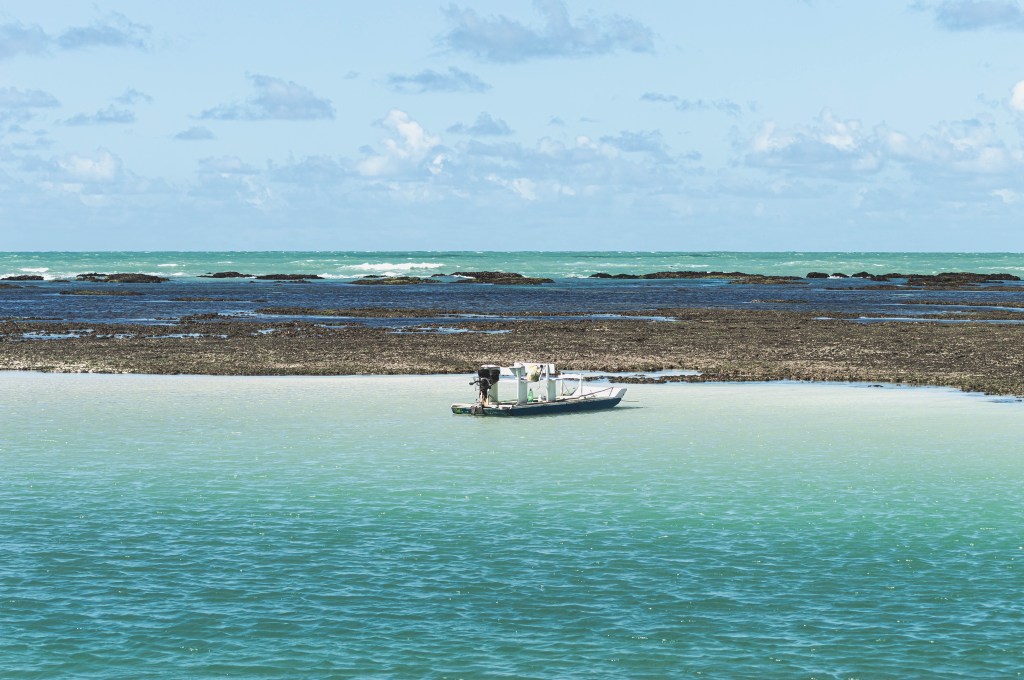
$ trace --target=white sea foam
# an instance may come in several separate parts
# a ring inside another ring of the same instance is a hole
[[[193,275],[183,271],[172,272],[160,271],[162,272],[146,271],[141,273],[152,276],[169,277],[182,277],[191,276]]]
[[[181,265],[174,263],[165,263],[163,264],[158,264],[157,267],[177,267]]]
[[[57,279],[73,279],[77,273],[50,272],[48,268],[20,268],[14,271],[0,271],[0,279],[18,276],[22,276],[28,274],[42,276],[43,280],[50,281]]]
[[[426,262],[390,263],[371,263],[368,262],[356,265],[349,265],[345,268],[361,271],[384,273],[395,271],[407,272],[416,269],[438,269],[445,266],[444,263]]]
[[[319,276],[324,279],[335,280],[349,280],[349,281],[363,278],[367,275],[361,274],[344,274],[318,273]],[[384,271],[377,272],[377,275],[388,277],[409,276],[416,278],[427,278],[423,276],[411,275],[406,272],[384,270]]]

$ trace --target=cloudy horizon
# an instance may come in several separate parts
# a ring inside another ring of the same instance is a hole
[[[526,2],[384,3],[358,8],[335,3],[309,3],[300,12],[230,2],[165,6],[120,2],[78,6],[14,0],[0,14],[0,250],[166,249],[823,250],[1024,251],[1024,67],[1015,56],[1024,30],[1024,4],[1009,0],[870,3],[805,1],[701,3]]]

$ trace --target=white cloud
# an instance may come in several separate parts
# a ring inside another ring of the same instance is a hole
[[[39,108],[56,107],[60,105],[59,101],[52,95],[41,90],[22,90],[12,87],[0,88],[0,108]]]
[[[114,181],[121,173],[121,160],[105,149],[101,149],[91,156],[86,156],[74,153],[66,155],[56,160],[56,164],[69,180],[82,183],[105,183]]]
[[[785,198],[816,201],[826,197],[848,196],[847,204],[864,215],[883,217],[919,215],[947,209],[989,205],[996,199],[1009,206],[1021,200],[1020,178],[1024,175],[1024,147],[1012,135],[1013,127],[993,114],[965,120],[940,122],[924,134],[908,134],[881,124],[872,127],[825,112],[812,123],[800,126],[784,127],[767,120],[743,145],[745,165],[761,169],[765,184],[778,179],[797,179],[796,183],[784,190]]]
[[[900,145],[888,149],[894,160],[904,163],[919,173],[936,174],[961,173],[991,175],[1007,172],[1020,167],[1021,161],[1020,153],[1015,153],[1008,148],[996,129],[996,124],[992,120],[970,119],[969,120],[941,123],[930,133],[913,140],[901,135]]]
[[[578,196],[600,201],[631,200],[639,196],[647,198],[662,193],[667,185],[678,189],[693,170],[689,157],[671,157],[659,132],[623,132],[616,136],[596,139],[580,134],[570,142],[545,137],[528,147],[515,142],[485,143],[476,140],[457,145],[451,173],[461,187],[476,186],[477,195],[487,195],[487,188],[496,186],[524,201],[532,203],[555,203],[567,197]],[[480,178],[486,182],[484,186],[479,185]]]
[[[472,54],[481,59],[498,62],[521,62],[532,58],[579,57],[614,53],[620,50],[639,52],[653,52],[653,35],[650,29],[637,21],[617,15],[598,17],[590,15],[574,19],[569,16],[565,3],[560,0],[535,0],[534,5],[545,21],[542,28],[531,27],[502,15],[495,17],[482,17],[473,10],[451,6],[444,11],[452,28],[441,38],[452,49]]]
[[[494,118],[487,112],[481,112],[473,124],[469,125],[460,122],[450,126],[446,131],[458,134],[466,134],[482,136],[505,136],[510,135],[514,132],[504,120]]]
[[[572,197],[578,195],[578,191],[570,186],[554,180],[537,180],[527,177],[504,178],[494,173],[486,177],[486,181],[506,189],[523,201],[529,202],[550,201],[556,200],[562,197]]]
[[[204,126],[193,126],[174,135],[173,138],[178,140],[193,141],[199,141],[215,139],[215,135],[211,130]]]
[[[13,123],[13,127],[9,128],[7,132],[20,132],[19,125],[25,123],[35,118],[37,109],[54,108],[60,106],[60,102],[50,93],[40,90],[24,90],[13,87],[0,88],[0,124]]]
[[[128,88],[122,94],[115,98],[111,104],[91,114],[79,113],[63,121],[66,125],[78,126],[114,124],[126,124],[135,122],[136,118],[133,107],[138,103],[152,103],[152,97],[133,88]]]
[[[233,176],[240,176],[255,175],[260,172],[257,168],[245,162],[237,156],[223,156],[219,157],[207,157],[199,160],[199,166],[201,173],[215,175],[225,178]]]
[[[475,75],[454,67],[450,67],[447,73],[440,73],[431,69],[424,70],[417,74],[409,76],[405,75],[393,74],[388,77],[388,84],[396,92],[417,94],[435,92],[460,92],[481,93],[490,90],[491,86]]]
[[[0,59],[9,58],[19,54],[47,54],[52,46],[67,50],[74,50],[98,47],[131,48],[143,50],[148,48],[151,29],[147,26],[135,23],[123,15],[115,12],[108,15],[88,26],[70,27],[57,36],[50,35],[38,25],[27,26],[19,23],[9,23],[0,25]]]
[[[33,155],[21,158],[22,168],[37,175],[39,181],[37,187],[42,190],[47,201],[55,195],[72,195],[78,202],[94,209],[109,205],[117,198],[133,194],[139,195],[148,191],[152,184],[144,182],[124,171],[121,159],[110,151],[100,148],[94,154],[70,153],[47,160]]]
[[[401,173],[418,168],[433,150],[441,144],[441,137],[429,134],[417,121],[411,119],[408,113],[394,108],[381,122],[381,125],[392,132],[392,136],[383,140],[384,152],[365,159],[356,166],[363,176],[374,177]],[[435,159],[431,157],[431,164]]]
[[[134,111],[121,107],[112,104],[91,114],[78,114],[64,121],[65,124],[75,126],[113,124],[127,124],[135,121],[135,116]]]
[[[220,204],[247,206],[263,212],[282,205],[277,193],[271,186],[271,173],[250,164],[238,157],[233,156],[208,157],[200,159],[198,163],[198,182],[189,192],[195,198]]]
[[[989,28],[1009,30],[1024,30],[1024,12],[1018,0],[945,0],[933,6],[918,3],[917,8],[931,10],[937,23],[943,28],[954,31],[962,31],[979,30]]]
[[[139,49],[147,49],[150,27],[132,22],[123,15],[115,12],[111,14],[103,20],[86,27],[72,27],[56,38],[57,45],[65,49],[78,49],[96,46],[119,47],[131,47]]]
[[[865,130],[859,120],[841,120],[828,110],[824,110],[815,121],[808,125],[782,129],[773,121],[765,121],[750,141],[745,159],[748,165],[783,169],[793,172],[825,173],[835,175],[845,175],[878,172],[886,162],[881,140],[883,129]]]
[[[1024,113],[1024,80],[1017,83],[1013,88],[1011,93],[1010,104],[1012,109],[1020,113]]]
[[[509,183],[512,189],[523,199],[532,201],[537,199],[536,188],[536,183],[532,180],[528,178],[516,178]]]
[[[654,92],[647,92],[640,97],[641,101],[657,102],[670,104],[677,110],[683,112],[696,112],[715,111],[733,116],[741,114],[743,109],[740,105],[729,99],[721,99],[713,100],[681,98],[675,95],[670,95]]]
[[[226,120],[309,120],[334,118],[334,108],[330,100],[316,96],[310,89],[291,81],[259,74],[253,74],[248,77],[256,91],[255,95],[243,103],[224,104],[202,111],[199,116],[200,119]]]
[[[127,88],[122,94],[115,99],[115,102],[125,105],[133,105],[140,102],[145,103],[151,103],[154,99],[149,95],[133,88]]]
[[[41,54],[46,52],[52,40],[38,25],[26,26],[19,23],[9,23],[0,26],[0,59],[13,57],[18,54]]]
[[[351,168],[351,163],[346,160],[341,160],[327,155],[307,156],[301,160],[290,159],[287,163],[280,164],[271,162],[269,166],[269,176],[275,182],[291,184],[299,186],[312,188],[318,191],[338,186],[342,182],[355,174]]]

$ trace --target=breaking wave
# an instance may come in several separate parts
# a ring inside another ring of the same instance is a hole
[[[345,269],[352,269],[364,272],[371,272],[382,273],[390,271],[401,271],[406,272],[419,269],[438,269],[444,266],[444,263],[426,262],[386,263],[367,263],[369,262],[355,265],[347,265]]]

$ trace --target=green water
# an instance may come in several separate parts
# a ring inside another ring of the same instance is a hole
[[[411,677],[1017,677],[1024,662],[1024,406],[946,391],[793,384],[631,386],[625,404],[610,412],[524,419],[452,417],[447,404],[470,395],[465,377],[223,378],[0,374],[0,676],[4,678]]]
[[[876,274],[893,272],[927,274],[949,271],[1024,274],[1024,253],[844,252],[632,252],[628,251],[506,252],[463,251],[363,251],[161,252],[117,251],[113,252],[0,252],[0,278],[34,273],[47,279],[73,278],[78,274],[89,272],[141,272],[184,280],[220,270],[259,274],[282,273],[311,273],[330,279],[350,280],[372,274],[427,276],[458,271],[498,270],[559,279],[587,277],[597,272],[641,274],[658,271],[741,271],[751,273],[805,276],[809,271],[854,273],[864,270]]]

